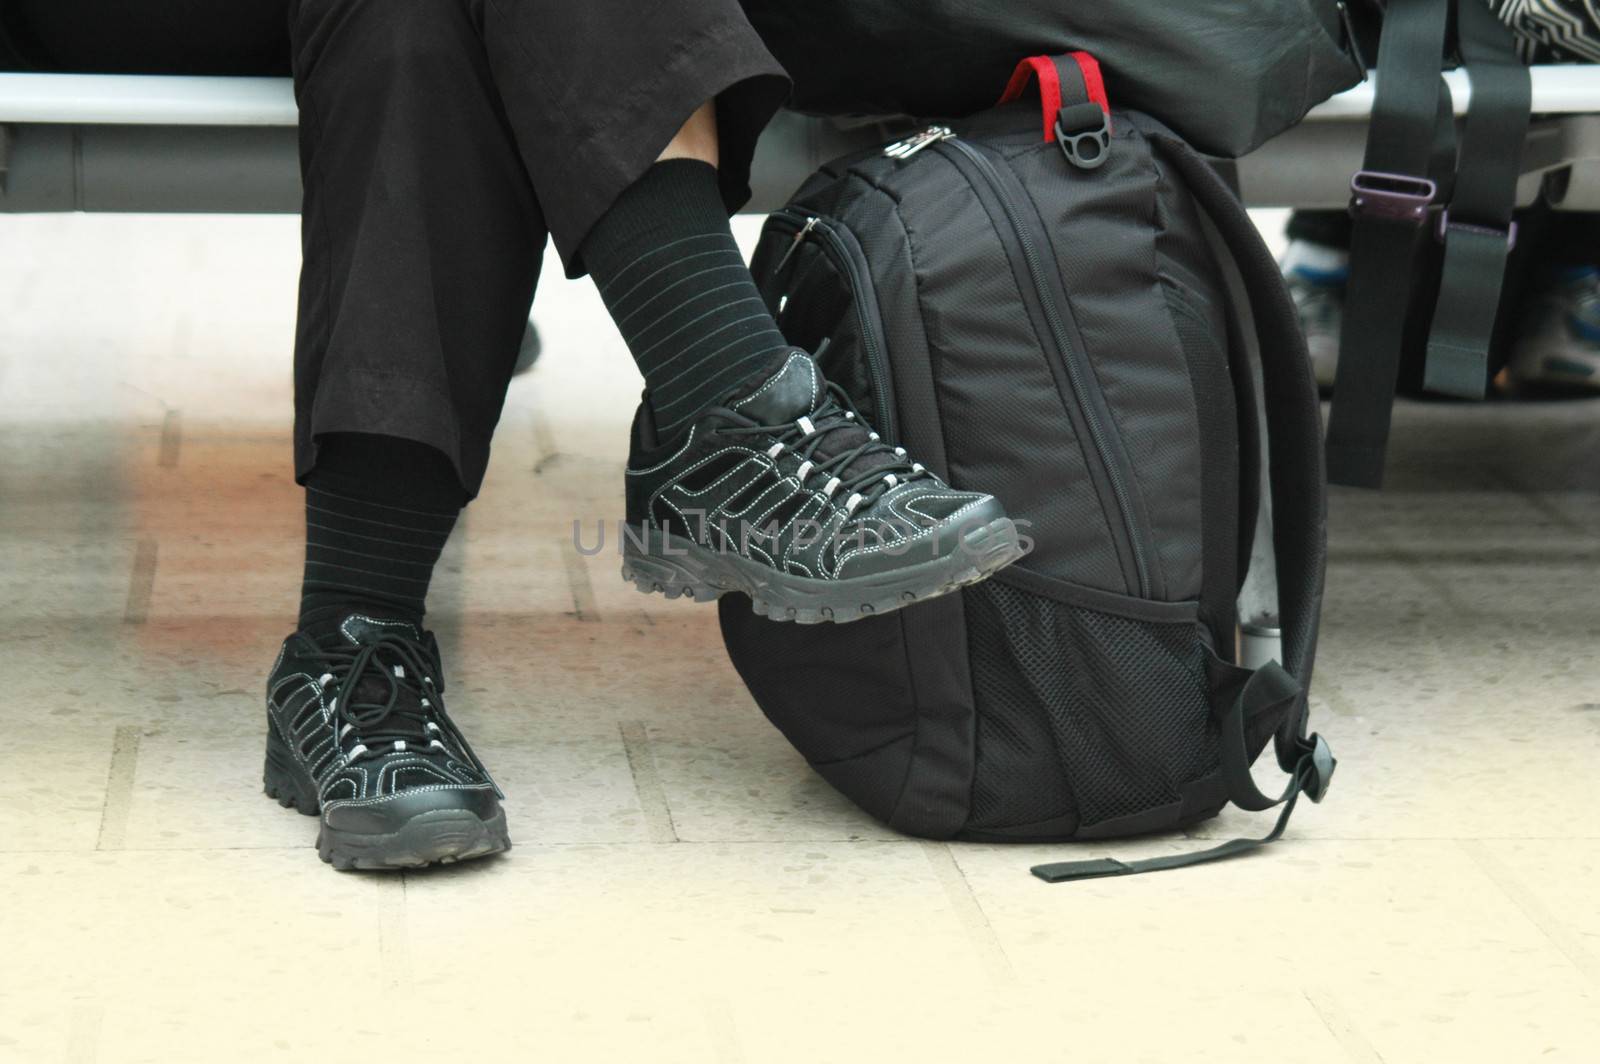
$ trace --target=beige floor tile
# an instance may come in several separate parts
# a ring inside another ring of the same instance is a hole
[[[959,848],[957,858],[1020,977],[1053,975],[1065,996],[1097,995],[1137,983],[1146,995],[1229,1007],[1240,1035],[1272,1027],[1274,1008],[1240,1009],[1238,978],[1269,1002],[1303,998],[1341,1043],[1391,1063],[1433,1061],[1590,1060],[1600,1038],[1593,986],[1460,844],[1446,841],[1320,842],[1295,838],[1272,853],[1160,876],[1046,885],[1026,875],[1029,861],[1062,859],[1063,847]],[[1125,842],[1085,849],[1083,856],[1180,852],[1191,844]],[[1094,957],[1095,963],[1062,970],[1064,957]]]
[[[6,734],[4,759],[7,769],[0,772],[0,851],[93,851],[99,838],[116,730],[45,714],[30,728],[18,719],[0,719],[0,730]]]
[[[855,807],[817,776],[775,730],[762,723],[753,728],[746,725],[689,729],[666,724],[651,729],[651,743],[663,790],[679,838],[697,842],[784,840],[848,841],[899,837]]]
[[[317,867],[318,877],[299,874],[320,864],[309,851],[204,852],[0,855],[0,878],[7,886],[7,904],[0,913],[0,940],[12,945],[0,973],[1,1059],[35,1062],[61,1060],[73,1040],[92,1042],[77,1060],[213,1060],[230,1047],[269,1047],[278,1039],[327,1047],[365,1030],[381,1034],[380,1002],[387,989],[383,929],[403,921],[400,881],[340,876]],[[341,972],[337,995],[328,988]]]
[[[957,915],[947,890],[918,844],[900,841],[885,843],[778,843],[528,847],[484,873],[408,876],[409,944],[413,957],[436,957],[436,970],[414,969],[416,987],[431,995],[494,992],[478,985],[467,991],[461,977],[470,970],[537,973],[577,997],[602,998],[660,987],[714,993],[832,986],[879,986],[923,972],[982,971],[984,956]],[[525,992],[513,983],[503,988],[509,996]]]

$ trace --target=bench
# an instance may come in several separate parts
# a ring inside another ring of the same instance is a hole
[[[289,81],[276,78],[0,73],[0,212],[92,211],[99,212],[294,213],[300,201],[295,129],[297,114]],[[1318,106],[1305,121],[1234,164],[1243,196],[1250,206],[1343,208],[1348,199],[1348,176],[1359,168],[1373,95],[1370,80]],[[1534,67],[1533,100],[1537,120],[1530,131],[1518,200],[1530,203],[1542,189],[1559,209],[1600,210],[1600,65]],[[849,151],[894,139],[910,120],[841,121],[783,113],[762,137],[754,167],[751,211],[764,212],[780,206],[800,181],[821,163]],[[1467,76],[1459,71],[1447,74],[1458,114],[1471,96]]]

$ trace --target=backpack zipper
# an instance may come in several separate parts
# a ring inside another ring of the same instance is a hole
[[[953,138],[955,133],[947,126],[934,125],[916,134],[886,146],[882,151],[885,156],[903,161],[912,157],[923,150],[936,143]]]
[[[1077,339],[1076,327],[1060,308],[1035,241],[1010,186],[984,152],[952,135],[933,138],[927,144],[945,145],[970,163],[998,200],[1017,239],[1058,354],[1064,367],[1099,463],[1110,486],[1120,512],[1122,539],[1133,567],[1138,596],[1151,597],[1149,569],[1142,533],[1136,518],[1129,483],[1131,472],[1121,451],[1111,445],[1110,430],[1099,412],[1104,402],[1092,369]],[[957,161],[941,151],[953,164]]]
[[[773,277],[777,278],[803,243],[809,239],[815,239],[828,257],[846,277],[862,338],[862,346],[873,394],[874,427],[887,442],[898,443],[898,434],[891,401],[892,385],[881,321],[876,313],[876,296],[863,253],[819,215],[790,207],[778,211],[772,218],[796,226],[789,246],[773,270]],[[781,301],[786,309],[787,295]]]

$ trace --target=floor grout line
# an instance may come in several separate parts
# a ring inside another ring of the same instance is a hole
[[[579,554],[577,544],[572,541],[564,540],[561,552],[573,605],[572,616],[580,622],[598,622],[600,617],[587,565],[583,557]]]
[[[541,475],[562,456],[555,442],[549,420],[545,415],[541,405],[536,401],[532,409],[531,430],[535,452],[535,459],[530,470],[535,475]]]
[[[1587,949],[1577,933],[1552,911],[1508,868],[1482,845],[1482,840],[1460,840],[1458,844],[1479,868],[1546,938],[1591,983],[1600,987],[1600,959]]]
[[[1015,981],[1015,972],[986,913],[947,843],[923,840],[919,844],[967,935],[993,980],[1001,985]]]
[[[1302,995],[1343,1050],[1346,1057],[1357,1064],[1384,1064],[1384,1059],[1355,1025],[1348,1013],[1326,987],[1319,986],[1312,988],[1302,988]]]
[[[164,417],[161,430],[158,463],[158,467],[168,469],[175,468],[178,463],[182,437],[182,415],[180,409],[169,409]]]
[[[409,994],[412,982],[410,966],[407,921],[407,889],[408,873],[401,869],[399,875],[377,881],[380,900],[377,909],[379,948],[382,969],[388,990],[396,994]]]
[[[746,1059],[730,1002],[721,996],[707,996],[702,999],[702,1014],[713,1049],[716,1064],[743,1064]]]
[[[125,841],[140,740],[139,730],[135,726],[123,725],[115,729],[111,759],[108,771],[105,795],[95,850],[121,850]]]
[[[653,843],[677,843],[681,841],[677,835],[669,807],[654,758],[645,724],[637,721],[619,722],[619,729],[640,805]]]
[[[1503,468],[1495,468],[1490,470],[1505,489],[1518,495],[1542,516],[1569,532],[1589,537],[1600,535],[1600,531],[1577,520],[1563,510],[1543,492],[1528,487]]]
[[[138,541],[130,577],[129,589],[123,617],[125,624],[142,625],[147,621],[158,559],[158,548],[156,539],[146,537]]]
[[[97,999],[81,999],[74,1002],[69,1015],[66,1051],[64,1057],[65,1064],[93,1064],[100,1059],[100,1046],[104,1015],[104,1003]]]

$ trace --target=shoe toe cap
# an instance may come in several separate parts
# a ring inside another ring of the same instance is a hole
[[[864,548],[852,543],[842,551],[837,576],[842,579],[883,574],[892,570],[945,558],[966,548],[966,539],[972,532],[1007,518],[1004,507],[994,496],[945,489],[919,492],[893,501],[891,526],[901,535],[913,528],[908,541],[894,542],[894,535],[886,532],[866,539]]]
[[[420,815],[444,810],[470,812],[486,823],[498,815],[501,806],[490,785],[454,785],[442,784],[434,787],[415,788],[384,797],[329,804],[324,811],[324,823],[333,830],[363,834],[389,834],[400,830],[407,822]]]
[[[1004,509],[996,498],[985,494],[945,489],[919,492],[900,502],[896,509],[907,516],[922,519],[916,522],[927,529],[942,524],[962,525],[981,524],[1006,516]]]

